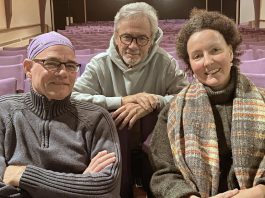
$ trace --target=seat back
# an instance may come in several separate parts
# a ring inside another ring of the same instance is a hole
[[[89,55],[91,53],[91,49],[79,49],[81,50],[76,50],[75,53],[77,55]]]
[[[265,58],[265,48],[264,50],[262,49],[257,49],[255,53],[256,59],[260,59]]]
[[[21,64],[23,61],[23,55],[16,55],[12,56],[13,55],[9,56],[0,56],[0,66],[12,65],[17,64]]]
[[[0,79],[0,97],[1,95],[10,94],[15,94],[16,92],[17,84],[17,80],[14,78],[8,78],[4,79]]]
[[[21,64],[15,64],[17,65],[1,66],[0,69],[0,79],[11,78],[15,78],[17,81],[17,91],[19,92],[23,92],[24,88],[24,83],[25,75],[23,69],[23,65]]]
[[[25,49],[21,49],[23,50],[16,50],[10,51],[4,50],[0,50],[0,56],[10,56],[19,55],[23,55],[23,59],[25,59],[27,56],[27,50]]]
[[[249,60],[253,60],[254,58],[254,54],[253,49],[246,49],[248,50],[243,50],[241,55],[240,58],[241,61]]]
[[[265,50],[265,43],[262,47],[262,44],[261,46],[257,45],[249,45],[249,49],[253,49],[254,51],[254,53],[257,49],[261,49]]]
[[[106,52],[107,49],[105,48],[94,48],[93,51],[94,54],[97,54],[102,52]]]
[[[81,64],[80,71],[80,75],[83,73],[88,62],[89,63],[91,59],[91,58],[95,56],[97,54],[90,54],[88,55],[76,55],[76,61]]]
[[[26,50],[28,46],[22,46],[18,47],[3,47],[3,50],[8,51],[15,51],[22,50]]]
[[[153,171],[150,164],[148,157],[146,153],[149,149],[149,144],[148,146],[147,140],[149,136],[152,132],[155,126],[158,117],[159,111],[154,111],[136,122],[132,130],[126,127],[121,130],[117,129],[118,134],[120,142],[122,161],[123,167],[122,165],[121,197],[129,197],[132,192],[132,187],[134,183],[139,184],[143,186],[146,192],[150,192],[149,185],[150,181]],[[134,139],[133,136],[136,129],[139,130],[139,134],[137,134],[140,138],[140,142],[142,146],[138,149],[130,149],[131,140]]]
[[[265,88],[265,74],[256,74],[248,73],[244,73],[244,75],[248,77],[257,87],[260,87]]]
[[[245,61],[241,61],[240,68],[241,72],[244,73],[254,73],[258,74],[257,73],[261,74],[261,73],[265,74],[265,58],[263,58],[261,59]]]

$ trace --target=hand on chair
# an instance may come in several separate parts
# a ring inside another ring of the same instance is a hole
[[[123,97],[122,100],[122,106],[127,104],[130,103],[134,103],[138,104],[147,111],[148,111],[152,112],[155,108],[156,109],[160,107],[160,101],[157,95],[143,92],[141,93],[140,93]]]
[[[140,104],[132,103],[128,103],[122,106],[112,113],[112,116],[115,122],[116,126],[119,126],[120,131],[122,129],[128,124],[128,127],[130,130],[137,120],[147,115],[148,114],[154,110],[152,108],[152,111],[144,109]]]

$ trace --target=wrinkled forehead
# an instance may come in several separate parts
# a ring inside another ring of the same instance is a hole
[[[67,61],[75,61],[76,59],[75,53],[73,49],[67,46],[63,45],[55,45],[48,47],[38,54],[35,58],[44,59],[56,59],[64,62]]]
[[[116,33],[121,34],[130,34],[134,36],[145,35],[150,36],[151,34],[151,25],[149,20],[146,16],[140,17],[142,16],[132,16],[132,17],[121,19],[118,24],[118,29],[117,27]]]

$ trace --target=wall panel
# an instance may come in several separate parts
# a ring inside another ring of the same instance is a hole
[[[66,17],[72,17],[73,19],[73,23],[80,23],[85,22],[84,7],[84,0],[52,0],[53,4],[54,20],[55,30],[60,29],[65,29],[65,25],[67,25],[66,21]]]
[[[195,0],[147,0],[143,1],[153,6],[158,12],[159,18],[162,19],[172,19],[174,18],[179,19],[188,18],[189,14],[189,12],[193,7],[202,8],[206,8],[206,1],[204,0],[199,0],[201,1]],[[90,0],[86,0],[87,12],[87,20],[89,21],[104,20],[113,20],[116,13],[122,6],[128,3],[136,2],[140,2],[141,1],[125,0]]]
[[[253,0],[240,0],[240,23],[242,23],[246,24],[250,21],[254,21],[255,17],[254,8]]]
[[[11,28],[38,24],[40,23],[39,6],[39,1],[35,0],[22,0],[24,1],[18,0],[12,0],[12,11]]]
[[[0,29],[5,29],[6,27],[6,22],[5,7],[4,0],[0,0]]]
[[[236,21],[236,5],[237,1],[235,0],[222,0],[222,13],[231,18],[235,20],[233,21]]]
[[[217,11],[221,12],[221,0],[208,0],[208,10],[211,11]]]

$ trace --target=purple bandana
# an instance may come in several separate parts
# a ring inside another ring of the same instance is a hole
[[[42,34],[32,39],[27,49],[27,56],[29,59],[33,59],[35,57],[40,53],[47,48],[51,46],[58,45],[62,45],[67,46],[73,49],[74,51],[74,48],[70,40],[64,36],[56,32],[53,31],[48,33]]]

